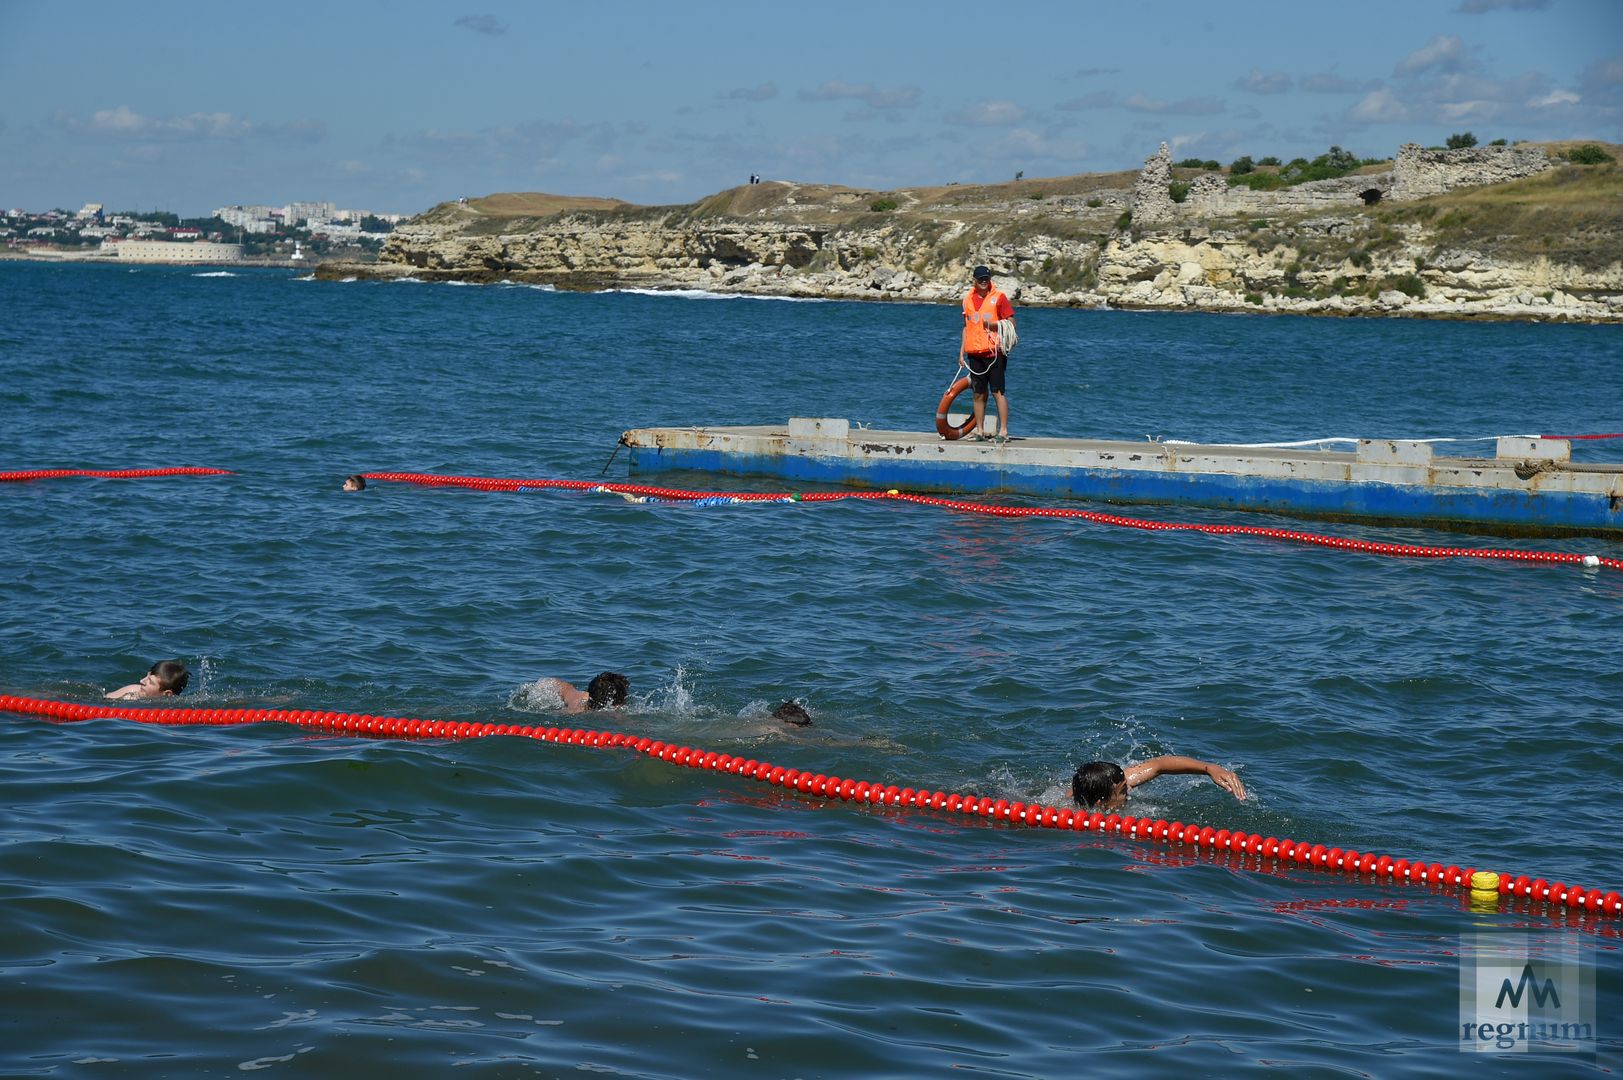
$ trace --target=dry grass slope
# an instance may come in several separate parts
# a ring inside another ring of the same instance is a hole
[[[1392,221],[1422,221],[1431,230],[1439,246],[1468,248],[1505,258],[1532,259],[1540,257],[1597,271],[1623,260],[1623,177],[1616,162],[1591,166],[1560,164],[1541,174],[1510,183],[1459,190],[1410,204],[1393,204],[1380,210],[1380,216]],[[1623,158],[1623,149],[1611,146],[1608,152]]]

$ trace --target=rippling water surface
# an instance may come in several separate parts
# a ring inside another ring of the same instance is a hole
[[[1061,804],[1078,761],[1183,752],[1236,767],[1253,795],[1242,805],[1195,778],[1164,778],[1135,795],[1132,812],[1610,888],[1623,887],[1617,823],[1623,807],[1623,574],[1558,567],[1388,560],[1237,538],[1133,533],[1071,522],[985,519],[890,503],[661,507],[592,494],[496,494],[384,484],[342,495],[345,474],[371,469],[620,480],[619,433],[635,426],[776,422],[794,413],[921,430],[953,372],[956,316],[947,308],[297,280],[284,273],[0,265],[0,469],[212,466],[233,477],[0,484],[0,693],[89,701],[172,655],[194,669],[183,705],[272,707],[559,725],[536,679],[626,671],[634,700],[596,725],[842,776]],[[1401,1075],[1610,1073],[1623,1038],[1619,921],[1515,907],[1473,915],[1453,893],[928,813],[859,809],[630,754],[501,737],[450,743],[320,738],[280,725],[180,729],[106,719],[66,725],[1,714],[0,1069],[7,1075],[401,1075],[886,1076]],[[1016,433],[1256,442],[1330,436],[1426,437],[1622,431],[1623,336],[1614,328],[1027,310],[1010,379]],[[1576,941],[1596,973],[1599,1056],[1459,1056],[1459,950],[1469,934],[1542,930]],[[1498,546],[1504,542],[1407,530],[1314,526],[1367,538]],[[806,702],[815,725],[787,730],[766,715],[789,696]],[[1521,546],[1622,555],[1616,543],[1569,539]],[[1184,520],[1268,520],[1161,508],[1128,512]],[[1616,442],[1579,445],[1587,460],[1623,459]],[[768,488],[685,474],[685,486]]]

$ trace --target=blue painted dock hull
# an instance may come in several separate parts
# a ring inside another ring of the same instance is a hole
[[[1323,519],[1403,524],[1510,535],[1593,535],[1623,540],[1623,469],[1550,464],[1530,471],[1526,462],[1438,457],[1425,466],[1362,461],[1356,454],[1317,451],[1263,452],[1254,449],[1027,439],[1003,446],[932,442],[933,434],[855,431],[846,439],[794,439],[781,428],[647,429],[626,433],[634,477],[678,470],[737,476],[772,477],[785,481],[964,495],[1013,494],[1119,503],[1210,507]],[[1213,468],[1193,467],[1210,459]]]

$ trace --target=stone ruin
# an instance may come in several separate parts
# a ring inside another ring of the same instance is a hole
[[[1176,220],[1179,206],[1171,199],[1169,191],[1171,179],[1171,155],[1167,142],[1161,142],[1157,153],[1148,158],[1135,184],[1131,205],[1132,222],[1136,225],[1160,224]]]
[[[1202,215],[1314,212],[1372,205],[1385,199],[1414,200],[1464,187],[1502,183],[1535,174],[1551,167],[1543,148],[1495,146],[1447,150],[1427,150],[1413,143],[1401,146],[1391,171],[1352,175],[1305,183],[1272,191],[1256,191],[1246,187],[1230,187],[1223,173],[1204,173],[1191,181],[1184,203],[1173,202],[1169,190],[1172,179],[1172,158],[1166,142],[1147,160],[1134,186],[1131,204],[1133,224],[1155,226]]]
[[[1548,156],[1541,147],[1486,146],[1449,150],[1428,150],[1410,142],[1400,147],[1394,165],[1391,197],[1395,199],[1417,199],[1462,187],[1503,183],[1539,173],[1551,167]]]

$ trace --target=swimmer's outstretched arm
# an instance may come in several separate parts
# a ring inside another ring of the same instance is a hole
[[[140,698],[142,694],[142,687],[140,683],[127,685],[106,694],[104,699],[111,700],[128,700]]]
[[[1243,784],[1235,773],[1220,766],[1188,757],[1168,755],[1153,758],[1129,767],[1125,771],[1127,785],[1130,789],[1161,775],[1172,774],[1203,774],[1209,776],[1213,783],[1234,795],[1238,800],[1245,801],[1246,793]]]

